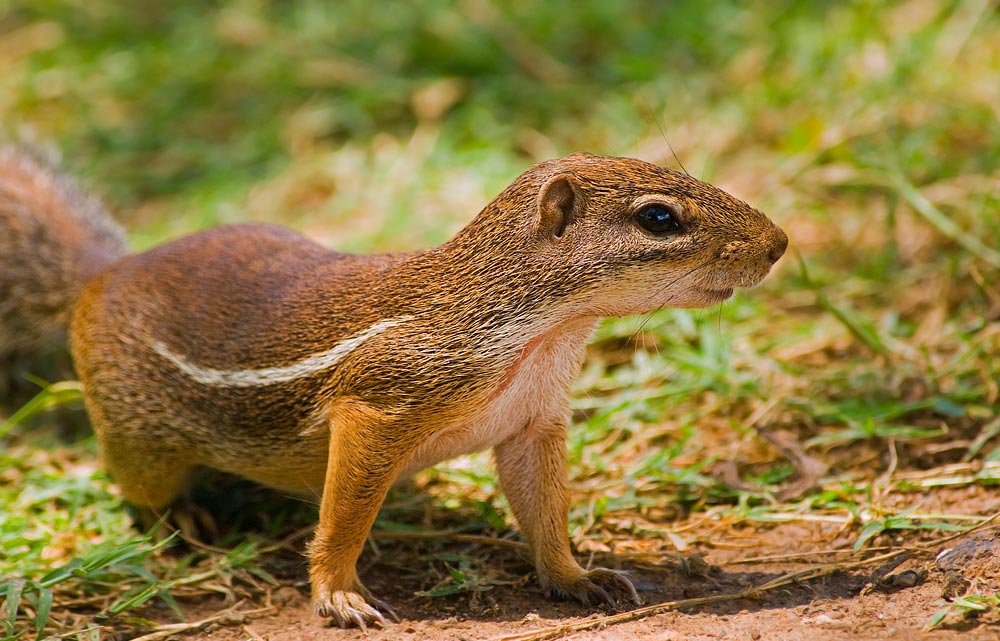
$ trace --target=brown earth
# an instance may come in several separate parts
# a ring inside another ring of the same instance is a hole
[[[475,543],[393,541],[381,539],[362,558],[361,576],[370,589],[395,607],[402,621],[387,629],[364,632],[326,627],[310,610],[304,563],[294,552],[277,556],[269,568],[283,584],[234,604],[222,598],[180,603],[189,622],[214,618],[212,622],[174,637],[191,641],[434,640],[492,640],[514,635],[540,639],[551,626],[591,622],[597,625],[609,613],[570,603],[548,601],[534,582],[529,565],[514,550]],[[759,593],[755,599],[734,598],[565,635],[576,640],[618,639],[847,640],[960,640],[1000,639],[1000,620],[995,608],[979,618],[952,611],[939,629],[924,631],[933,616],[958,594],[991,595],[1000,591],[1000,531],[989,528],[939,544],[946,532],[916,532],[879,536],[874,544],[892,549],[915,548],[911,557],[894,567],[879,562]],[[821,563],[857,561],[850,551],[858,530],[845,531],[842,524],[809,520],[757,527],[718,528],[692,518],[691,525],[717,528],[713,542],[699,542],[682,555],[593,554],[593,562],[623,568],[633,577],[646,605],[668,601],[739,593],[788,573],[817,568]],[[912,496],[921,509],[952,513],[990,515],[1000,510],[1000,495],[990,489],[972,486]],[[465,576],[480,576],[484,591],[431,598],[414,594],[437,585],[440,577],[428,576],[428,545],[441,558],[465,559]],[[167,624],[172,615],[165,609],[146,614]],[[686,523],[672,522],[662,525],[679,532]],[[779,562],[760,557],[787,556]],[[786,558],[812,552],[812,557]],[[953,551],[934,559],[945,548]]]

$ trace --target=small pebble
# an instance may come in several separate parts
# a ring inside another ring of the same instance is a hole
[[[274,591],[271,596],[271,602],[275,605],[283,607],[288,605],[296,601],[301,597],[301,593],[296,588],[289,586],[283,586]]]

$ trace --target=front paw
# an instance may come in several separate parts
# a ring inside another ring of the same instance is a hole
[[[375,598],[369,591],[359,584],[352,590],[315,589],[313,599],[314,610],[321,616],[330,618],[331,622],[342,628],[354,626],[366,631],[369,624],[384,628],[388,626],[385,613],[398,622],[398,617],[387,604]]]
[[[582,571],[576,576],[568,580],[558,581],[552,579],[543,583],[547,597],[555,595],[578,600],[585,605],[606,603],[618,609],[630,602],[637,605],[642,603],[633,584],[623,573],[605,568],[596,568],[588,571]]]

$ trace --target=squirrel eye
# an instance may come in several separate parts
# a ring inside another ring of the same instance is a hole
[[[658,203],[654,203],[645,206],[638,210],[635,215],[638,225],[648,232],[659,235],[664,235],[670,233],[682,231],[682,226],[674,210],[666,205]]]

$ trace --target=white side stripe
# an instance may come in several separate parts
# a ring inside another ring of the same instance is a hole
[[[327,351],[314,354],[288,366],[237,370],[224,370],[202,367],[190,362],[180,355],[174,353],[164,344],[155,340],[152,345],[155,352],[170,361],[187,376],[199,383],[210,386],[243,388],[291,381],[329,369],[344,357],[348,355],[367,340],[413,317],[404,317],[399,319],[382,321],[358,334],[342,341]]]

